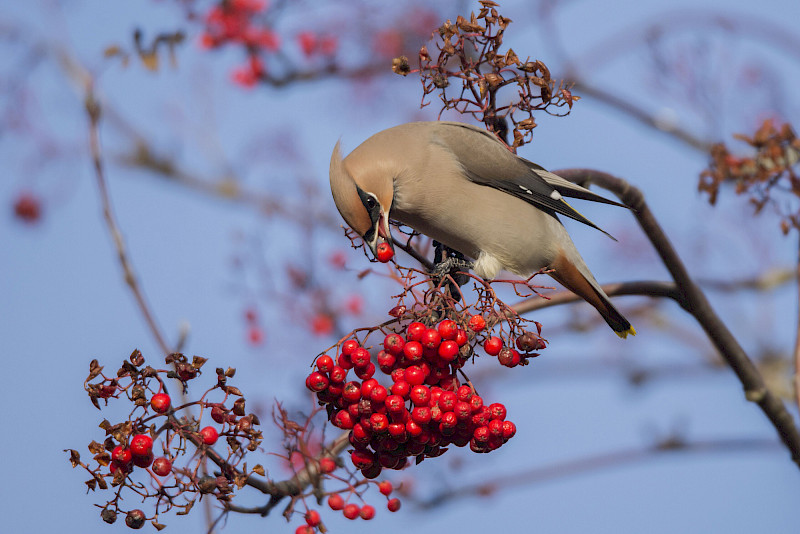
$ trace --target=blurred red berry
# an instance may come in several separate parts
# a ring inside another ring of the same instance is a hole
[[[401,506],[401,503],[399,499],[395,498],[391,499],[387,502],[387,507],[390,512],[395,512],[399,510]]]
[[[375,510],[373,506],[367,504],[361,507],[359,514],[362,519],[366,520],[370,520],[374,518],[375,514]]]
[[[16,217],[26,223],[34,223],[40,220],[41,216],[41,201],[31,193],[25,192],[19,194],[14,204],[14,212]]]
[[[305,520],[308,526],[315,527],[321,524],[321,518],[319,512],[316,510],[308,510],[305,515]]]
[[[380,493],[387,496],[390,495],[393,490],[393,487],[391,482],[386,480],[381,482],[378,485]]]
[[[311,328],[312,332],[316,335],[323,336],[331,334],[333,330],[334,326],[333,319],[328,315],[323,314],[319,314],[312,318],[311,324]]]
[[[321,472],[326,474],[331,473],[336,470],[336,463],[332,458],[328,457],[324,457],[319,460],[320,470]]]
[[[338,494],[334,494],[328,497],[328,506],[333,510],[342,510],[345,506],[343,498]]]
[[[360,510],[359,506],[353,503],[351,503],[344,506],[343,511],[343,515],[347,518],[353,520],[359,516]]]

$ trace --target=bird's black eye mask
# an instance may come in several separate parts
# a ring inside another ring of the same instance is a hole
[[[368,213],[372,224],[370,228],[363,237],[367,242],[371,242],[374,238],[377,230],[381,207],[377,199],[373,194],[367,193],[357,186],[357,191],[361,201]]]

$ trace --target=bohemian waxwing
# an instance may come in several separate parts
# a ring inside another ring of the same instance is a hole
[[[408,123],[376,133],[342,159],[338,142],[334,149],[330,165],[330,184],[335,204],[347,224],[363,238],[374,254],[379,242],[392,243],[388,219],[398,221],[475,260],[473,270],[479,276],[491,281],[502,269],[526,277],[543,268],[553,269],[552,277],[595,307],[620,338],[635,333],[634,328],[614,307],[585,264],[556,214],[561,214],[600,229],[565,202],[563,196],[619,205],[515,155],[491,133],[464,123],[437,121]]]

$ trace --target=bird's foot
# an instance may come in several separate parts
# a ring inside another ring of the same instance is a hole
[[[453,257],[449,257],[434,265],[431,275],[435,278],[440,279],[450,274],[451,274],[455,277],[462,277],[465,275],[457,275],[456,272],[467,272],[474,267],[474,263],[462,258]],[[463,285],[466,281],[458,285]]]

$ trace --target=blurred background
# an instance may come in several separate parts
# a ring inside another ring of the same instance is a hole
[[[128,286],[103,214],[89,146],[89,120],[84,103],[90,85],[103,108],[99,128],[110,200],[139,286],[168,345],[210,359],[202,384],[214,385],[214,367],[237,367],[235,381],[264,425],[264,452],[281,452],[281,434],[269,417],[277,401],[298,417],[314,407],[303,382],[314,357],[352,329],[384,321],[399,287],[359,251],[350,248],[328,190],[328,162],[337,139],[347,153],[375,132],[403,122],[438,118],[438,101],[422,109],[419,77],[392,74],[391,59],[405,53],[415,67],[418,49],[444,21],[480,8],[476,2],[274,1],[256,13],[262,65],[254,65],[242,46],[209,41],[209,14],[216,4],[206,1],[39,0],[4,4],[0,11],[0,338],[4,374],[1,448],[7,487],[0,503],[6,532],[107,532],[127,530],[123,522],[105,526],[93,504],[105,502],[103,494],[85,492],[86,473],[71,469],[65,449],[84,450],[91,439],[102,440],[101,419],[82,388],[92,358],[113,369],[137,347],[153,362],[163,353]],[[620,342],[584,302],[534,312],[550,345],[530,366],[508,369],[480,360],[471,374],[485,396],[505,403],[519,431],[513,440],[488,456],[460,449],[387,477],[404,485],[403,509],[390,515],[374,491],[375,520],[350,522],[321,506],[324,521],[332,532],[473,532],[514,528],[540,532],[795,532],[800,520],[798,471],[761,410],[745,400],[740,383],[719,358],[698,325],[672,301],[620,296],[614,301],[637,328],[638,336]],[[504,1],[498,9],[513,21],[504,40],[522,58],[540,59],[581,98],[567,117],[538,116],[533,141],[518,153],[548,169],[592,167],[624,178],[639,187],[695,279],[795,418],[792,357],[797,325],[797,232],[781,233],[781,212],[797,210],[790,194],[756,214],[746,197],[724,188],[715,207],[697,190],[699,175],[709,164],[711,143],[724,142],[748,154],[734,133],[752,134],[767,119],[796,124],[799,116],[800,4],[788,0],[670,2]],[[577,208],[620,240],[616,244],[587,227],[565,223],[599,282],[670,278],[630,213],[622,209],[578,203]],[[232,514],[218,525],[229,532],[260,528],[292,533],[302,520]],[[187,517],[162,516],[170,532],[207,531],[206,513],[197,506]],[[291,476],[284,461],[263,454],[263,463],[275,481]],[[245,507],[264,504],[264,497],[244,489],[236,501]]]

